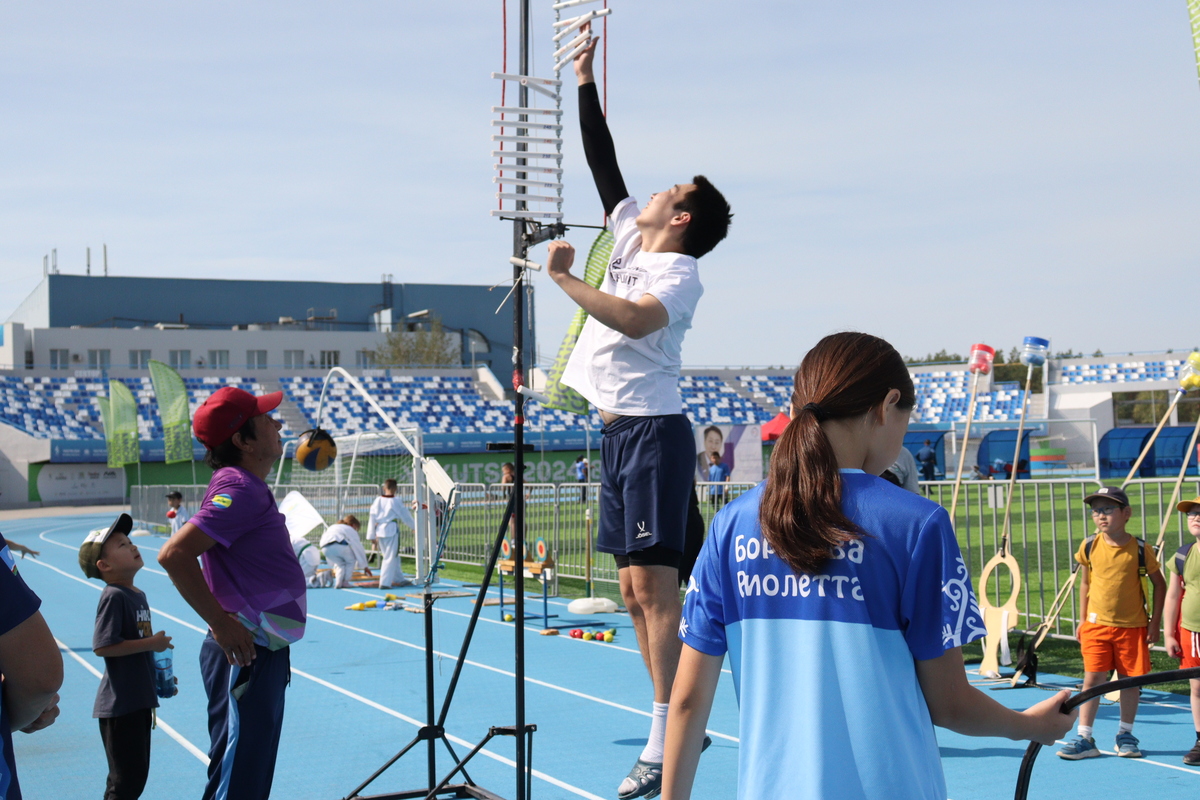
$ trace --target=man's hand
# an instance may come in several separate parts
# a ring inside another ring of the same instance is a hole
[[[223,650],[230,665],[241,666],[248,666],[256,656],[253,634],[243,626],[236,616],[232,614],[228,614],[225,621],[212,628],[213,637]]]
[[[547,272],[554,281],[560,282],[562,278],[570,276],[570,269],[574,261],[575,251],[572,245],[563,240],[555,240],[548,243]]]
[[[579,86],[595,82],[593,67],[594,55],[599,39],[593,39],[589,45],[575,57],[573,63]],[[592,24],[588,23],[580,27],[580,33],[590,34]]]
[[[1079,623],[1076,627],[1074,633],[1074,637],[1076,641],[1081,641],[1081,633],[1082,623]]]
[[[1158,618],[1152,618],[1149,622],[1147,630],[1146,640],[1147,644],[1152,645],[1157,643],[1160,636],[1160,631],[1161,627]]]
[[[171,642],[171,637],[167,636],[164,631],[159,631],[152,636],[147,638],[146,641],[154,652],[163,652],[167,649],[173,649]]]
[[[52,725],[59,715],[60,711],[58,705],[60,697],[56,692],[52,698],[49,704],[35,720],[23,728],[20,728],[22,732],[29,734],[39,731]]]

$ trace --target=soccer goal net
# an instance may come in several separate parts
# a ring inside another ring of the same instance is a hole
[[[379,430],[334,437],[338,454],[326,469],[319,471],[306,470],[294,457],[297,441],[287,442],[273,484],[276,497],[282,499],[291,491],[297,491],[318,511],[327,526],[351,514],[361,521],[361,534],[366,535],[371,504],[380,495],[382,483],[391,478],[397,482],[397,494],[413,512],[416,530],[407,530],[400,525],[400,554],[415,558],[417,583],[436,579],[437,565],[456,504],[456,487],[435,459],[424,459],[420,429],[399,428],[361,383],[337,367],[326,377],[326,389],[337,373],[368,403],[377,419]],[[319,526],[309,533],[309,538],[318,539],[323,529]]]

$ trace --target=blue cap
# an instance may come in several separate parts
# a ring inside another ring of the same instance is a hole
[[[1032,345],[1042,347],[1048,347],[1050,343],[1049,340],[1038,337],[1028,336],[1024,338],[1023,345]]]

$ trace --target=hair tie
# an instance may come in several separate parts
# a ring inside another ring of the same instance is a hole
[[[828,414],[817,404],[811,402],[804,405],[801,410],[811,412],[819,423],[828,418]]]

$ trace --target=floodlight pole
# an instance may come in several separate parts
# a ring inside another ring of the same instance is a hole
[[[526,800],[526,785],[531,776],[526,775],[526,747],[524,643],[524,553],[525,535],[524,468],[524,396],[520,390],[525,384],[524,322],[525,310],[525,267],[513,265],[514,329],[513,364],[514,414],[514,459],[513,510],[514,530],[513,543],[515,607],[514,620],[515,726],[516,800]],[[530,75],[530,0],[520,0],[519,47],[520,75]],[[513,256],[524,260],[529,253],[524,221],[516,218],[513,223]],[[523,81],[518,88],[520,108],[528,108],[528,88]],[[526,201],[516,201],[517,210],[527,209]],[[515,187],[518,194],[526,194],[526,187],[519,184]],[[528,136],[528,130],[518,127],[517,136]],[[517,143],[517,151],[528,150],[527,143]],[[517,158],[518,167],[527,164],[527,159]],[[527,173],[518,171],[517,179],[526,179]],[[518,122],[528,121],[528,115],[521,114]]]

